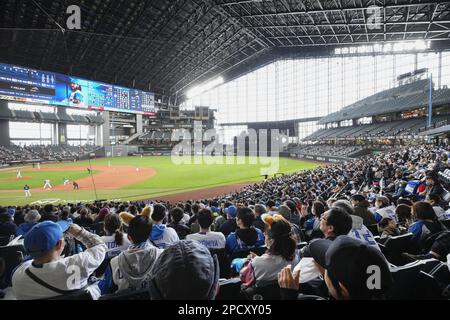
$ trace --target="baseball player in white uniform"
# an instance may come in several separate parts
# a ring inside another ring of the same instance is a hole
[[[52,187],[50,183],[50,180],[48,179],[45,180],[44,189],[50,188],[48,189],[52,189]]]
[[[17,179],[22,178],[21,172],[19,168],[16,173],[16,177]]]

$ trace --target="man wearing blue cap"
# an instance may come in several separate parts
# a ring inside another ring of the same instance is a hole
[[[236,230],[237,226],[236,220],[237,210],[236,206],[232,205],[231,205],[224,209],[227,219],[220,227],[219,231],[223,233],[226,238],[228,235]]]
[[[34,226],[24,237],[25,250],[33,259],[25,262],[17,268],[12,277],[12,288],[16,298],[20,300],[29,299],[42,299],[67,294],[80,289],[85,288],[90,291],[94,299],[99,298],[100,292],[97,285],[88,286],[88,278],[100,265],[104,259],[107,249],[100,237],[85,230],[77,225],[66,220],[57,222],[45,221]],[[87,248],[84,252],[64,258],[61,254],[65,245],[64,236],[65,232],[79,241]]]

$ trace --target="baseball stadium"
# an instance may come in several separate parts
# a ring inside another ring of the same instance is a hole
[[[216,300],[219,305],[233,299],[243,306],[255,300],[289,300],[295,308],[301,300],[386,300],[450,300],[450,1],[378,0],[126,0],[3,0],[0,4],[0,254],[0,300]],[[270,304],[254,310],[253,316],[269,316]],[[174,315],[193,314],[188,303]],[[207,314],[196,314],[207,318],[215,312],[206,308]]]

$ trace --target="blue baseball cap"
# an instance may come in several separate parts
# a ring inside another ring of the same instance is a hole
[[[68,229],[72,223],[66,220],[56,222],[46,221],[37,224],[25,235],[24,240],[24,245],[27,252],[33,258],[37,258],[48,252],[54,248],[59,240],[63,237],[63,233],[68,230]]]
[[[234,218],[235,218],[237,213],[237,209],[234,205],[230,206],[226,208],[225,209],[225,213]]]

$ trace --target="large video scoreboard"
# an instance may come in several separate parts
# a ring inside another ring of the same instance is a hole
[[[104,110],[153,115],[156,113],[155,106],[155,98],[154,93],[103,83],[87,80],[66,75],[5,64],[0,64],[0,99],[23,102],[48,104],[62,106],[83,108],[87,109]]]

